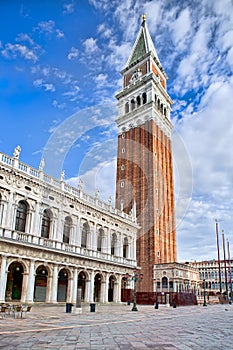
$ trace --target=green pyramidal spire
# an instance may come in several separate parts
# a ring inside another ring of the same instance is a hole
[[[146,21],[146,17],[145,13],[142,17],[142,22],[140,30],[138,36],[136,40],[131,54],[127,63],[127,66],[131,66],[139,60],[146,54],[150,52],[154,57],[155,58],[159,61],[157,53],[155,49],[154,45],[147,27]]]

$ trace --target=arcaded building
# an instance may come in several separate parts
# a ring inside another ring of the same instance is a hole
[[[70,302],[75,303],[77,299],[77,288],[81,289],[81,297],[84,302],[121,302],[121,290],[125,285],[125,273],[131,274],[136,266],[136,234],[138,227],[134,217],[114,208],[110,203],[105,203],[99,200],[98,196],[92,197],[83,192],[81,181],[78,188],[71,187],[64,182],[63,175],[60,180],[51,177],[44,173],[43,169],[44,165],[42,160],[39,171],[20,161],[20,148],[16,148],[13,157],[0,153],[0,302],[19,300],[26,303],[39,302],[55,303],[60,302]]]

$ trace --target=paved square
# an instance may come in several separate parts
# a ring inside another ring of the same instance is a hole
[[[233,305],[216,305],[183,307],[173,308],[161,306],[156,311],[153,306],[138,306],[138,312],[131,312],[132,306],[124,305],[109,305],[96,305],[96,312],[90,312],[90,305],[83,305],[82,314],[67,314],[64,306],[33,306],[31,312],[27,314],[25,318],[14,318],[11,314],[0,320],[0,348],[9,350],[18,349],[50,350],[59,349],[67,350],[80,349],[87,349],[112,350],[116,349],[127,350],[137,349],[172,350],[187,350],[191,349],[222,350],[233,349],[233,336],[232,332],[233,318]]]

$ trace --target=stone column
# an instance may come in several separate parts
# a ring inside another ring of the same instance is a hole
[[[18,208],[17,204],[13,204],[9,203],[10,205],[11,211],[11,215],[12,215],[11,217],[9,211],[8,214],[8,227],[13,230],[15,230],[16,218],[17,206]]]
[[[100,302],[103,303],[105,302],[105,286],[106,282],[102,280],[101,281],[100,297]]]
[[[63,238],[64,224],[65,222],[62,211],[59,209],[58,213],[58,217],[56,218],[56,222],[54,219],[54,230],[53,239],[59,241],[59,242],[63,242]]]
[[[0,205],[0,226],[5,227],[6,225],[7,211],[7,207],[8,203],[4,200],[2,198]]]
[[[33,260],[30,261],[30,266],[28,280],[28,284],[27,293],[26,302],[28,303],[32,303],[34,300],[34,293],[35,275],[35,261]]]
[[[50,292],[51,296],[49,299],[52,303],[57,303],[57,296],[58,280],[58,265],[56,265],[58,264],[54,265],[53,270],[53,276],[51,276],[50,280],[52,280],[51,293]],[[47,296],[46,294],[46,298],[47,300]]]
[[[105,251],[106,253],[111,254],[111,239],[110,234],[110,230],[108,227],[107,232],[106,239],[105,241],[106,245],[106,249]]]
[[[25,273],[23,273],[22,287],[21,298],[21,302],[24,303],[25,303],[27,296],[28,285],[29,273],[27,272]]]
[[[17,205],[14,205],[13,207],[14,193],[12,192],[10,192],[9,199],[7,207],[7,211],[6,215],[5,224],[6,228],[13,229],[14,229],[15,217],[16,212],[17,208]]]
[[[120,303],[121,301],[121,280],[122,276],[120,274],[117,278],[117,283],[116,294],[117,292],[116,297],[116,302]],[[114,284],[114,288],[115,290],[115,286]]]
[[[91,249],[96,251],[97,249],[97,230],[96,223],[94,223],[92,234],[92,244]]]
[[[109,282],[109,273],[106,273],[105,280],[105,296],[104,300],[105,298],[104,302],[108,302],[108,296]]]
[[[94,298],[94,271],[92,270],[90,274],[89,289],[88,298],[89,300],[87,301],[92,302],[93,302]]]
[[[76,233],[75,241],[75,245],[79,246],[80,248],[81,246],[81,228],[80,226],[81,224],[79,216],[77,220],[76,232],[75,235]]]
[[[117,281],[114,282],[113,298],[113,302],[117,302],[121,301],[119,299],[119,282]]]
[[[118,243],[118,253],[117,255],[121,257],[123,257],[123,236],[120,232],[119,234]]]
[[[47,276],[47,280],[46,297],[46,303],[47,303],[51,302],[52,298],[52,293],[54,290],[54,295],[55,293],[55,289],[53,283],[53,275],[50,274],[50,270],[49,272],[49,275]],[[57,298],[56,299],[57,301]]]
[[[71,302],[74,304],[76,304],[77,297],[77,293],[78,277],[78,272],[77,268],[74,268],[73,271],[73,280],[72,293]]]
[[[38,202],[36,202],[35,210],[34,214],[33,227],[32,232],[33,230],[33,235],[40,236],[41,234],[41,220],[40,207],[40,203]]]
[[[26,222],[25,231],[27,233],[31,233],[31,228],[32,228],[31,224],[32,220],[32,211],[33,210],[29,209],[27,214],[27,218]]]
[[[5,255],[1,255],[1,261],[0,278],[0,302],[4,302],[5,300],[6,285],[7,279],[6,262],[7,257]]]
[[[65,300],[69,303],[71,302],[72,298],[73,282],[73,278],[72,276],[68,278],[67,294],[67,300]]]

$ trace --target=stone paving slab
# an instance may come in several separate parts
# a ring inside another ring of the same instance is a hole
[[[131,312],[132,307],[125,304],[96,305],[96,312],[90,312],[89,305],[83,305],[82,314],[69,313],[65,313],[65,306],[56,305],[51,306],[45,305],[33,306],[31,312],[27,314],[26,318],[20,318],[14,319],[11,314],[0,320],[0,349],[14,350],[19,349],[25,350],[29,349],[38,350],[44,349],[49,350],[57,349],[62,350],[91,349],[102,350],[112,350],[116,349],[125,350],[142,350],[146,349],[159,350],[233,350],[233,305],[217,305],[181,307],[173,308],[162,306],[157,310],[152,306],[138,306],[138,312]]]

